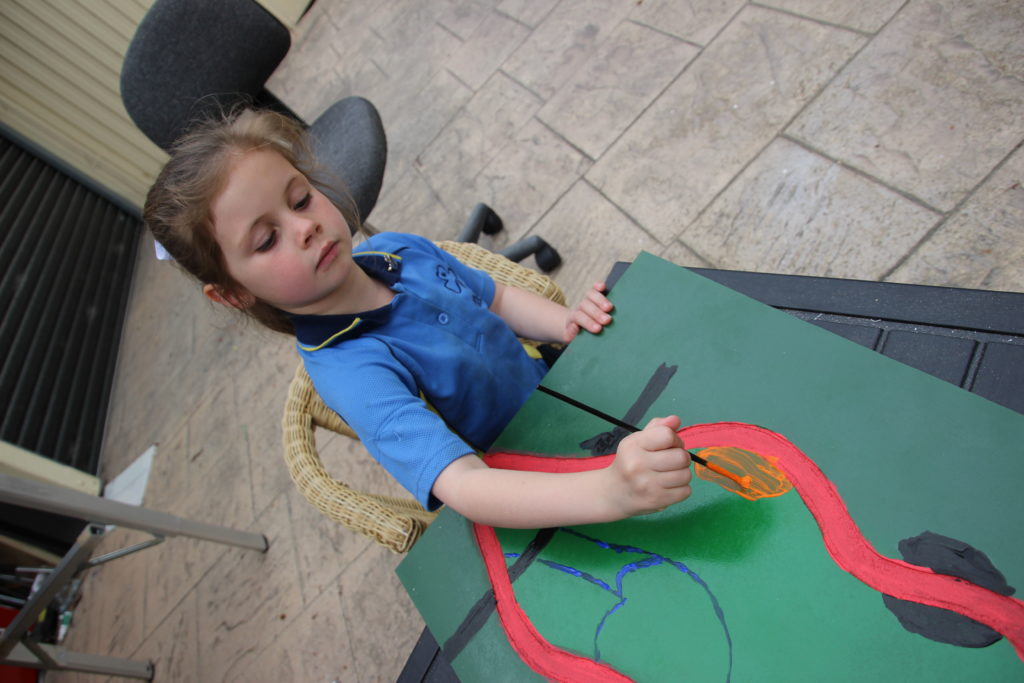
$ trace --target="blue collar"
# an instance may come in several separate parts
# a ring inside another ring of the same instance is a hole
[[[305,351],[315,351],[357,336],[367,331],[382,325],[390,318],[391,304],[383,307],[359,314],[317,315],[289,314],[300,348]],[[356,264],[372,277],[392,288],[401,279],[402,257],[396,253],[373,251],[365,251],[352,253]]]

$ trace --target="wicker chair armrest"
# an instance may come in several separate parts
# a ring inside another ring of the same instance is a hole
[[[283,418],[283,440],[286,464],[292,479],[303,496],[323,514],[352,530],[370,537],[378,543],[398,553],[406,552],[416,541],[437,514],[425,510],[413,500],[360,492],[330,476],[323,466],[316,448],[314,432],[316,426],[325,426],[346,435],[354,436],[350,429],[331,411],[320,400],[301,362],[290,385]],[[340,424],[343,429],[333,429]]]

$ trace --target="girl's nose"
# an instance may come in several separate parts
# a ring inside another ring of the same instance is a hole
[[[295,218],[295,227],[297,236],[302,246],[308,246],[317,232],[321,229],[319,223],[314,220],[306,218]]]

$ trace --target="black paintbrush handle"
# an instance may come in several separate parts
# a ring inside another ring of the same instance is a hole
[[[590,406],[542,385],[536,388],[542,392],[592,415],[632,433],[640,431],[638,427],[632,425]],[[691,452],[687,451],[692,461],[702,465],[707,466],[707,462],[702,457]]]

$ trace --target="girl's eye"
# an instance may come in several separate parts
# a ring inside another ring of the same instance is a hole
[[[301,210],[307,207],[311,200],[311,193],[306,193],[295,205],[295,210]]]
[[[269,251],[274,245],[276,241],[276,231],[271,231],[265,240],[257,246],[255,250],[261,253]]]

